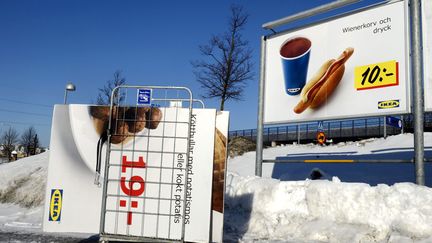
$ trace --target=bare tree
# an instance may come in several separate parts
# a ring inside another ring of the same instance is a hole
[[[40,148],[39,147],[39,141],[37,133],[33,139],[33,143],[32,145],[34,149],[34,154],[36,154],[36,149]]]
[[[9,128],[9,129],[3,132],[3,133],[0,138],[0,143],[2,144],[4,151],[8,157],[9,162],[11,159],[11,154],[14,149],[17,142],[18,142],[18,138],[19,134],[18,133],[14,128],[10,127]]]
[[[22,133],[21,138],[21,145],[24,146],[25,152],[26,152],[26,156],[32,155],[36,154],[35,153],[36,148],[34,143],[35,137],[37,140],[37,134],[36,129],[32,126],[31,126]]]
[[[122,78],[122,73],[119,69],[113,73],[114,79],[112,80],[108,80],[105,86],[104,87],[99,89],[99,93],[97,97],[96,103],[99,105],[109,105],[113,89],[117,86],[126,84],[126,80],[123,76]],[[115,105],[116,104],[117,104],[124,100],[125,96],[125,92],[115,92],[113,99]]]
[[[248,14],[244,12],[243,7],[236,5],[232,5],[230,9],[231,13],[229,20],[227,32],[222,34],[213,36],[210,40],[208,44],[199,47],[200,52],[204,59],[192,62],[194,69],[194,73],[198,82],[205,91],[203,98],[220,98],[220,110],[224,110],[225,102],[230,99],[235,100],[241,100],[244,89],[248,80],[252,79],[254,75],[253,73],[252,52],[247,41],[244,40],[241,34],[248,20]]]

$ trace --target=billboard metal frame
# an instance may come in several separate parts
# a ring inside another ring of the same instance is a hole
[[[408,73],[412,78],[411,82],[408,86],[412,85],[413,97],[407,89],[408,99],[414,102],[411,104],[414,117],[414,146],[416,170],[416,182],[420,185],[424,185],[424,139],[423,132],[424,96],[422,85],[423,81],[423,64],[421,14],[421,0],[410,0],[408,3],[409,9],[408,14],[410,23],[406,23],[409,33],[408,44],[411,49],[407,56],[411,56],[408,61]],[[296,14],[274,21],[264,24],[262,27],[273,31],[273,33],[261,37],[261,48],[260,71],[258,111],[257,130],[256,163],[255,174],[262,177],[263,149],[264,111],[265,77],[266,42],[270,38],[281,34],[316,25],[368,10],[376,7],[407,0],[389,0],[353,10],[337,15],[309,24],[279,32],[274,31],[273,28],[295,21],[303,19],[336,9],[351,4],[358,2],[354,0],[342,0],[324,5]],[[386,114],[387,115],[393,115],[402,113]]]

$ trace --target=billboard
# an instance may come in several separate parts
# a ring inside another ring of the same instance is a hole
[[[408,38],[407,15],[404,1],[398,1],[308,27],[285,33],[275,34],[267,39],[265,45],[265,85],[264,122],[268,124],[333,119],[406,113],[410,111],[409,87]]]
[[[143,120],[135,120],[133,125],[130,120],[116,121],[117,127],[126,128],[123,133],[134,134],[127,137],[115,131],[112,136],[108,178],[107,187],[104,233],[108,234],[170,239],[179,239],[182,235],[182,224],[185,223],[185,240],[193,242],[222,241],[223,218],[223,199],[226,159],[226,141],[228,129],[228,112],[216,113],[215,109],[193,109],[191,116],[187,108],[152,108],[146,107],[139,110],[151,109],[158,114],[156,124],[153,119],[144,119],[146,124],[140,124]],[[80,105],[57,105],[54,109],[44,215],[43,228],[45,232],[64,232],[99,233],[104,188],[94,185],[95,171],[99,138],[107,124],[102,115],[107,107]],[[106,156],[106,144],[101,151],[103,168]],[[189,118],[191,119],[190,134],[190,146],[187,142]]]
[[[422,20],[423,34],[423,53],[424,67],[423,65],[424,71],[424,81],[425,111],[432,111],[432,1],[422,1],[422,16],[423,22]]]

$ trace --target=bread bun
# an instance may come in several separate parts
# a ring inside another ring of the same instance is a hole
[[[321,66],[317,72],[309,81],[305,86],[302,91],[300,95],[301,99],[297,105],[293,109],[295,113],[300,114],[309,107],[314,109],[319,107],[327,101],[330,96],[334,91],[336,89],[342,78],[345,70],[345,63],[354,52],[354,48],[347,48],[336,60],[332,59],[327,61]]]

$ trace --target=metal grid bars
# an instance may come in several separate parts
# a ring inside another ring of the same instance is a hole
[[[191,117],[192,107],[196,101],[192,99],[192,93],[188,88],[179,87],[140,86],[119,86],[114,89],[111,98],[109,123],[107,129],[108,136],[106,157],[105,161],[104,184],[101,218],[101,240],[123,239],[131,241],[183,241],[185,234],[185,211],[188,174],[186,167],[189,156]]]

